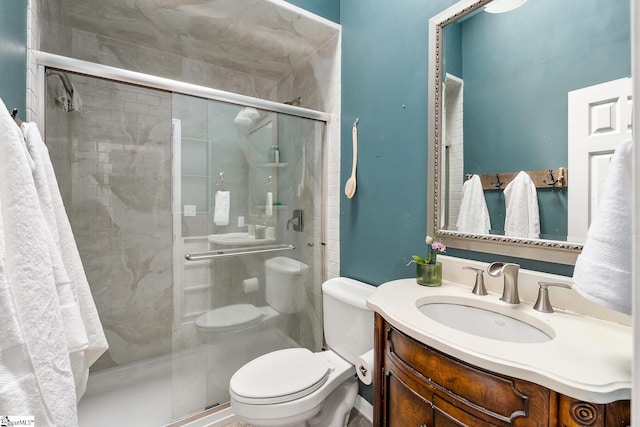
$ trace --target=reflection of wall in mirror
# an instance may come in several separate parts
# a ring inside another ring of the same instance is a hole
[[[464,173],[492,173],[567,167],[567,95],[569,91],[630,75],[630,47],[629,2],[621,1],[607,2],[604,9],[598,0],[538,0],[527,3],[512,12],[501,14],[481,13],[445,29],[445,71],[452,69],[464,79],[464,130],[465,140]],[[542,238],[565,240],[567,232],[567,189],[544,189],[538,191]],[[485,191],[494,233],[502,234],[505,212],[503,191]]]

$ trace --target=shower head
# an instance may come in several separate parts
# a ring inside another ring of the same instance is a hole
[[[48,78],[47,84],[53,94],[56,104],[58,105],[67,112],[78,110],[82,103],[79,96],[66,73],[52,70],[47,70],[47,77],[55,76],[59,78],[51,82]]]
[[[252,107],[245,107],[235,116],[234,123],[244,126],[249,126],[253,124],[260,116],[260,114],[258,110]]]

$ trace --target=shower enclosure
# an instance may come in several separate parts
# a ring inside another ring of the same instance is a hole
[[[98,77],[49,67],[45,71],[45,136],[63,198],[110,348],[91,368],[88,390],[79,405],[80,426],[110,425],[115,412],[130,425],[164,425],[228,402],[228,382],[233,372],[243,364],[267,351],[299,345],[317,351],[322,346],[321,283],[323,278],[322,219],[324,121],[293,107],[278,112],[277,104],[231,96],[229,100],[210,99],[205,91],[172,89],[168,80],[157,86]],[[300,303],[295,310],[280,312],[269,307],[265,292],[269,285],[265,265],[275,258],[297,272],[296,293],[285,297]],[[72,100],[68,89],[69,83],[74,91]]]

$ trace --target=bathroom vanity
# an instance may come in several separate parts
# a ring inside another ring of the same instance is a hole
[[[632,343],[631,327],[608,315],[567,289],[554,289],[551,298],[555,313],[542,313],[533,309],[538,281],[562,280],[561,276],[520,270],[521,304],[508,304],[499,300],[502,281],[487,277],[488,296],[473,295],[466,279],[473,279],[459,267],[463,261],[446,262],[442,287],[430,288],[417,285],[414,278],[384,283],[368,300],[368,304],[375,312],[374,426],[435,426],[630,426]],[[448,326],[429,316],[424,307],[431,305],[470,307],[497,317],[482,325],[482,320],[463,314],[458,325]],[[522,323],[525,328],[537,328],[544,338],[518,343],[522,331],[493,338],[484,335],[484,329],[500,328],[506,316]],[[585,307],[583,312],[572,311],[578,306]],[[469,332],[480,324],[479,333]],[[484,267],[475,262],[474,267]]]
[[[621,400],[605,404],[598,404],[572,398],[540,385],[483,369],[449,356],[406,335],[392,326],[380,315],[376,315],[375,331],[376,365],[374,415],[374,426],[434,426],[506,426],[510,425],[540,427],[545,426],[630,426],[630,400]]]

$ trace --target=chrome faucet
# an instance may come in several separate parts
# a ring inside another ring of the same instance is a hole
[[[519,266],[518,264],[510,263],[494,262],[487,267],[487,272],[490,276],[497,277],[504,275],[504,285],[501,300],[510,304],[519,304],[520,302],[518,292],[518,278]]]

